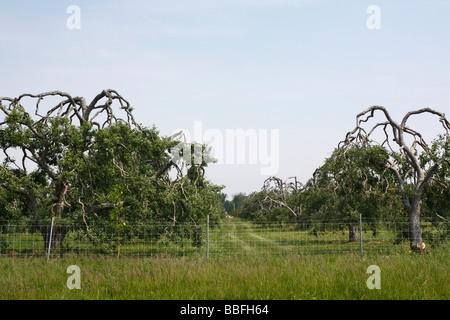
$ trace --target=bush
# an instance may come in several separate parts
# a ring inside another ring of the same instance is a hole
[[[0,238],[0,254],[6,253],[9,247],[9,245],[6,239],[2,236]]]

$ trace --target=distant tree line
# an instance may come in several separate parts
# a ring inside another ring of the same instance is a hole
[[[233,194],[233,195],[230,201],[226,198],[228,197],[225,193],[221,193],[221,202],[225,210],[227,215],[232,216],[238,215],[240,211],[241,207],[247,196],[245,193],[241,193]]]

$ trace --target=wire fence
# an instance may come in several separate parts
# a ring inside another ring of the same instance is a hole
[[[141,223],[113,225],[104,225],[88,228],[83,224],[63,224],[52,221],[45,225],[38,226],[29,223],[7,222],[0,222],[0,257],[19,257],[42,256],[49,258],[68,255],[107,255],[121,257],[127,256],[146,257],[169,256],[214,258],[235,255],[327,254],[345,253],[372,254],[389,254],[410,251],[408,236],[408,221],[399,219],[372,220],[367,219],[351,222],[340,220],[316,220],[292,222],[262,222],[258,223],[236,219],[225,219],[219,222],[209,223],[209,220],[199,223]],[[421,227],[423,242],[427,245],[426,250],[430,251],[437,247],[448,247],[450,234],[448,221],[431,218],[422,218]]]

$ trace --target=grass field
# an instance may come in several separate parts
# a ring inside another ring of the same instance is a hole
[[[300,299],[428,299],[437,300],[450,298],[449,275],[449,254],[447,250],[437,250],[429,254],[399,254],[361,259],[355,254],[292,256],[232,256],[218,260],[192,259],[175,257],[161,258],[123,258],[119,259],[111,257],[68,257],[47,261],[41,258],[0,258],[0,299],[126,299],[137,300],[144,299],[157,300],[161,299],[194,300],[217,299],[283,300]],[[71,265],[80,266],[81,274],[80,281],[81,289],[67,289],[66,282],[69,276],[66,269]],[[370,265],[377,265],[380,269],[381,289],[368,289],[366,282],[371,274],[365,273]]]
[[[363,232],[365,248],[376,248],[367,251],[362,259],[359,253],[359,243],[348,243],[346,230],[321,233],[319,237],[311,233],[274,225],[255,225],[249,222],[237,221],[211,229],[208,261],[205,254],[205,246],[194,248],[189,241],[178,243],[162,242],[156,243],[122,243],[120,259],[115,254],[97,255],[86,255],[67,250],[63,255],[54,255],[48,262],[45,258],[45,250],[41,256],[14,254],[0,254],[0,299],[7,300],[15,299],[40,300],[55,299],[100,300],[121,299],[142,300],[271,300],[330,299],[349,300],[369,299],[408,300],[450,300],[449,271],[450,253],[447,245],[436,246],[422,254],[409,252],[407,244],[394,245],[391,237],[378,232],[378,238],[369,238],[370,230]],[[371,264],[380,267],[381,288],[370,290],[365,283],[371,275],[366,271]],[[72,265],[79,266],[81,273],[80,281],[81,289],[68,289],[66,282],[71,275],[67,273],[67,268]],[[143,244],[151,255],[134,255]],[[10,243],[14,244],[17,238],[25,235],[8,235]],[[17,242],[17,250],[26,249],[18,247],[23,242]],[[381,240],[387,241],[381,246]]]

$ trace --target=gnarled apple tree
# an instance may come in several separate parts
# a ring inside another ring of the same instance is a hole
[[[25,203],[27,214],[34,219],[37,227],[43,235],[46,249],[49,241],[48,222],[43,218],[56,217],[56,223],[53,230],[52,247],[59,248],[69,229],[61,221],[65,218],[82,221],[86,231],[98,221],[111,220],[123,224],[127,221],[170,221],[174,224],[180,221],[197,221],[208,212],[212,216],[220,206],[217,195],[220,189],[203,180],[204,168],[208,163],[195,164],[196,179],[186,176],[180,166],[181,159],[176,160],[170,153],[171,148],[180,143],[173,137],[163,138],[155,128],[147,128],[136,122],[132,114],[133,108],[117,91],[108,89],[101,92],[88,103],[83,97],[73,97],[66,92],[54,91],[35,95],[24,94],[16,98],[0,97],[0,109],[5,117],[0,122],[0,148],[3,161],[0,172],[0,184],[10,195],[14,195]],[[32,109],[25,107],[31,99]],[[193,164],[186,169],[193,171]],[[176,175],[168,174],[175,169]]]
[[[410,248],[417,251],[417,244],[423,241],[420,226],[420,217],[423,193],[427,185],[432,179],[438,169],[444,162],[449,161],[449,144],[450,124],[443,113],[429,108],[424,108],[408,112],[400,122],[396,122],[391,116],[386,108],[382,106],[373,106],[356,115],[356,127],[346,135],[345,140],[339,143],[338,148],[343,151],[348,150],[355,144],[361,147],[365,147],[377,143],[388,150],[390,156],[379,164],[383,166],[385,172],[390,172],[395,178],[397,190],[401,196],[404,208],[407,212],[408,216]],[[429,145],[424,139],[422,134],[408,126],[408,121],[414,116],[427,115],[436,117],[436,125],[441,127],[443,132],[439,137],[443,146],[440,153],[432,152]],[[382,114],[383,120],[365,128],[366,123],[375,116],[376,111]],[[377,142],[372,139],[376,132],[381,130],[382,139]],[[420,160],[425,158],[429,160],[425,162]]]

